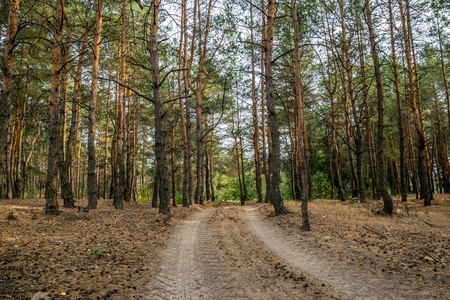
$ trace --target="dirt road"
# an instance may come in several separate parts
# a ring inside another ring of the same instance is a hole
[[[257,211],[256,207],[223,206],[218,208],[209,208],[193,215],[178,226],[163,256],[159,274],[146,287],[146,291],[138,298],[151,299],[416,299],[428,298],[426,295],[415,296],[410,286],[403,286],[391,278],[378,278],[368,270],[355,268],[332,258],[324,258],[320,251],[303,242],[298,237],[288,233],[265,218]]]

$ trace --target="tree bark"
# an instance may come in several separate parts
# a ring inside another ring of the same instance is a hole
[[[182,81],[182,72],[178,72],[178,97],[180,97],[179,103],[180,115],[180,126],[182,135],[183,147],[183,171],[182,194],[182,199],[183,207],[188,207],[190,203],[189,202],[189,196],[188,192],[189,188],[189,163],[190,159],[189,154],[189,144],[187,136],[187,129],[188,131],[187,123],[185,119],[185,112],[184,108],[185,102],[181,97],[183,95],[187,95],[186,85],[183,86]],[[178,64],[180,69],[185,68],[185,62],[187,51],[184,47],[185,44],[187,48],[187,31],[186,10],[187,0],[183,0],[182,3],[181,14],[182,12],[181,21],[180,42],[179,47]]]
[[[215,197],[214,180],[213,182],[214,176],[214,130],[211,130],[210,147],[210,161],[209,165],[210,171],[209,169],[210,177],[210,181],[211,197],[211,201],[214,202],[215,202]],[[214,125],[214,114],[212,117],[212,122]],[[224,96],[225,94],[225,88],[224,90]]]
[[[45,213],[48,215],[55,215],[59,214],[59,208],[57,198],[57,192],[58,162],[57,153],[58,149],[59,121],[58,106],[59,108],[59,99],[58,90],[60,82],[60,78],[61,44],[62,14],[63,0],[58,0],[55,12],[55,17],[54,36],[52,48],[52,71],[50,97],[50,128],[49,132],[47,177],[46,194],[46,200]]]
[[[329,48],[333,50],[333,44],[331,31],[328,20],[328,15],[326,12],[326,29],[324,23],[324,31],[329,35],[330,39],[330,43],[325,39],[327,55],[327,70],[328,82],[325,82],[325,86],[329,94],[330,99],[331,113],[331,123],[332,127],[331,132],[331,143],[330,147],[331,165],[331,173],[338,192],[338,196],[341,201],[346,201],[346,196],[342,186],[341,175],[339,163],[338,158],[338,147],[336,141],[336,111],[334,98],[335,96],[338,84],[337,66],[335,57],[332,51],[331,59]],[[332,76],[330,68],[331,63],[330,60],[332,60],[334,73]],[[332,85],[332,77],[334,81]],[[332,197],[334,198],[334,192]]]
[[[266,190],[267,191],[270,184],[270,177],[268,172],[267,163],[267,144],[266,123],[265,106],[266,108],[265,99],[265,49],[261,53],[261,75],[260,79],[261,93],[261,110],[262,148],[262,157],[263,167],[262,171],[264,175],[265,180]],[[266,44],[266,36],[267,30],[266,25],[265,0],[261,0],[261,6],[263,9],[261,16],[261,22],[262,20],[261,29],[262,41],[264,48]],[[269,204],[269,193],[266,192],[265,198],[265,202]]]
[[[417,167],[421,190],[424,200],[424,206],[431,206],[431,192],[429,187],[428,174],[425,154],[426,140],[424,131],[421,125],[418,106],[416,100],[415,91],[414,76],[412,68],[411,52],[410,47],[410,34],[411,34],[407,28],[405,14],[403,8],[403,0],[398,0],[400,8],[401,17],[404,36],[405,48],[407,62],[407,66],[409,85],[409,96],[414,118],[414,123],[418,138],[417,148],[418,150],[417,156],[418,160],[418,165]]]
[[[374,66],[377,91],[378,113],[378,122],[377,145],[377,155],[379,171],[379,185],[384,205],[383,211],[391,216],[393,212],[393,201],[389,194],[386,184],[386,175],[384,156],[384,146],[385,142],[384,131],[384,103],[383,88],[381,74],[381,70],[378,56],[378,52],[372,22],[372,14],[369,1],[366,0],[365,4],[366,16],[366,20],[369,31],[369,35]]]
[[[9,131],[10,107],[11,106],[13,86],[13,73],[16,39],[18,29],[20,0],[11,0],[10,3],[8,19],[8,25],[4,48],[4,60],[2,66],[2,72],[3,78],[0,102],[0,186],[3,186],[3,176],[7,169],[7,160],[9,149],[10,140]],[[4,192],[3,187],[0,193]]]
[[[103,13],[103,0],[98,0],[97,4],[96,23],[96,30],[95,30],[93,50],[94,54],[92,69],[91,96],[89,107],[88,142],[88,205],[87,209],[97,209],[97,203],[98,193],[96,168],[97,163],[95,153],[95,142],[97,123],[97,115],[98,73],[98,69],[100,54],[100,47]]]
[[[152,202],[152,206],[153,208],[157,208],[158,207],[159,199],[159,187],[160,185],[159,180],[160,178],[158,172],[157,162],[155,162],[155,172],[153,184],[153,189]]]
[[[403,131],[402,108],[401,100],[399,79],[397,63],[396,51],[395,47],[394,24],[392,10],[391,0],[389,0],[390,33],[391,35],[392,61],[394,77],[394,88],[396,96],[397,110],[397,121],[399,133],[399,139],[400,173],[400,191],[402,198],[402,202],[407,202],[407,195],[405,177],[405,146],[404,142],[405,136]]]
[[[435,105],[435,114],[437,125],[438,147],[438,157],[439,163],[442,167],[442,177],[441,179],[443,188],[446,193],[450,193],[450,165],[449,165],[445,142],[444,141],[443,134],[442,125],[438,103],[438,98],[435,83],[433,77],[433,89]]]
[[[124,154],[126,154],[125,179],[124,194],[124,202],[131,202],[132,188],[132,151],[133,147],[132,142],[131,117],[131,90],[127,89],[126,103],[127,109],[127,114],[126,123],[124,127],[126,126],[126,134],[124,131]]]
[[[175,179],[176,181],[175,170],[175,164],[174,160],[175,152],[175,130],[176,126],[175,113],[175,108],[173,107],[172,119],[171,138],[171,188],[172,200],[172,204],[175,208],[177,206],[176,199],[176,184]]]
[[[159,196],[160,200],[159,209],[159,213],[169,215],[170,211],[169,182],[168,170],[166,164],[165,141],[165,131],[163,115],[163,105],[161,97],[161,87],[159,70],[158,43],[157,39],[158,23],[160,0],[153,0],[151,6],[151,17],[152,15],[150,30],[150,46],[151,66],[152,80],[153,96],[155,115],[155,152],[157,163],[159,182]]]
[[[103,181],[103,198],[106,200],[107,196],[108,176],[108,148],[109,126],[109,120],[110,122],[109,113],[110,108],[111,92],[111,81],[109,78],[108,83],[108,92],[107,101],[106,114],[105,135],[105,141],[104,146],[105,144],[104,155],[104,160]],[[111,72],[110,75],[111,77]]]
[[[341,24],[343,41],[344,63],[344,68],[347,74],[348,90],[352,107],[353,116],[356,130],[356,134],[354,138],[355,142],[356,165],[356,189],[358,198],[362,204],[366,199],[362,171],[362,137],[361,124],[356,104],[356,97],[354,91],[352,73],[352,68],[350,60],[349,47],[347,39],[344,18],[344,9],[343,0],[339,0],[340,11],[341,19]]]
[[[123,209],[125,178],[125,171],[123,147],[123,138],[124,132],[123,128],[124,112],[124,105],[126,94],[125,86],[127,74],[126,67],[126,53],[125,55],[126,32],[127,0],[123,0],[122,12],[121,13],[122,23],[120,41],[120,79],[119,94],[116,100],[117,113],[116,122],[116,136],[115,159],[114,165],[117,176],[115,176],[114,191],[114,205],[116,209]]]
[[[245,178],[244,158],[243,154],[243,150],[242,135],[240,127],[240,117],[239,100],[237,96],[237,113],[238,131],[237,135],[239,139],[239,144],[240,145],[236,144],[237,150],[236,148],[237,153],[240,153],[240,158],[242,181],[242,188],[241,201],[241,205],[245,205],[245,203],[247,200],[247,188]],[[237,161],[239,165],[239,158]]]
[[[302,89],[300,61],[300,56],[299,45],[300,41],[299,34],[298,18],[296,8],[296,0],[291,0],[291,9],[294,32],[294,91],[295,109],[297,113],[296,117],[297,119],[296,129],[297,137],[296,139],[298,143],[297,147],[298,168],[298,172],[301,176],[300,180],[301,182],[301,195],[302,225],[302,229],[306,231],[310,230],[308,206],[308,191],[309,187],[308,183],[307,162],[307,156],[303,134],[304,118],[302,107]]]
[[[443,49],[442,45],[441,28],[439,22],[437,20],[439,44],[440,56],[441,64],[441,68],[443,79],[445,90],[445,94],[447,105],[448,124],[450,124],[450,92],[446,74],[445,66]],[[449,128],[450,130],[450,125]]]
[[[271,138],[272,150],[269,154],[269,165],[270,183],[267,190],[271,198],[276,215],[281,215],[287,213],[281,194],[280,189],[281,176],[280,171],[280,142],[278,124],[277,115],[275,107],[274,98],[273,73],[272,69],[273,65],[273,44],[274,32],[275,10],[275,0],[268,0],[267,23],[267,33],[265,47],[265,77],[267,109],[268,109],[270,133]]]
[[[200,22],[200,5],[198,0],[195,0],[194,7],[194,15],[193,30],[191,48],[191,59],[190,59],[185,72],[186,82],[195,95],[196,101],[196,132],[197,154],[197,168],[196,172],[197,178],[197,183],[195,191],[195,203],[203,205],[203,190],[204,186],[203,167],[203,158],[204,154],[203,135],[202,119],[203,109],[203,94],[207,86],[210,76],[205,66],[206,49],[208,38],[212,5],[212,0],[209,1],[208,9],[205,28],[202,36],[200,23],[197,28],[196,16],[198,11],[199,15],[199,24]],[[199,37],[199,55],[197,84],[198,88],[195,87],[191,81],[190,76],[194,54],[195,42],[197,33]],[[203,80],[202,74],[206,76]]]
[[[259,136],[259,126],[256,93],[255,63],[254,41],[253,26],[253,4],[250,0],[250,13],[251,23],[250,27],[251,33],[251,57],[252,79],[252,87],[251,91],[252,103],[252,112],[254,131],[253,136],[253,140],[255,172],[255,181],[258,199],[257,200],[258,204],[263,202],[262,188],[261,167],[260,159],[261,155],[260,153]]]

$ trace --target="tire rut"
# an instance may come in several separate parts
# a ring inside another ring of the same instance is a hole
[[[302,244],[298,237],[287,235],[283,230],[276,225],[264,220],[262,215],[258,212],[256,207],[242,207],[244,220],[253,234],[257,236],[271,251],[292,267],[307,275],[322,281],[326,283],[339,293],[343,294],[351,299],[416,299],[409,291],[412,287],[399,285],[397,282],[389,278],[377,278],[370,274],[367,270],[349,269],[344,262],[340,262],[331,258],[325,260],[317,257],[309,246]]]
[[[280,259],[272,254],[262,242],[252,234],[248,227],[244,222],[241,210],[237,206],[232,207],[222,207],[217,209],[210,221],[213,234],[218,246],[230,269],[234,270],[241,283],[246,286],[246,295],[253,299],[328,299],[330,298],[322,287],[320,282],[308,280],[303,275],[280,263]]]
[[[160,271],[146,287],[144,299],[251,299],[244,296],[245,291],[227,267],[216,244],[211,236],[211,232],[207,225],[214,209],[205,209],[184,221],[176,228],[172,237],[167,246],[163,255],[160,267]]]

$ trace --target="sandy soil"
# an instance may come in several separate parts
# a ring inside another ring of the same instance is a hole
[[[450,232],[450,199],[448,195],[436,195],[431,207],[423,207],[423,201],[415,200],[411,194],[406,204],[401,203],[399,198],[395,197],[395,213],[392,217],[382,216],[376,213],[381,210],[381,204],[378,200],[363,204],[342,203],[336,200],[315,200],[309,204],[311,215],[312,232],[301,232],[300,203],[286,202],[287,207],[292,213],[284,216],[274,217],[272,207],[266,205],[260,206],[259,210],[266,220],[277,224],[286,234],[301,241],[301,247],[307,249],[318,261],[340,262],[340,266],[348,269],[354,281],[365,280],[371,278],[387,282],[389,285],[382,285],[390,294],[415,299],[450,299],[450,272],[449,268]],[[381,291],[376,296],[383,300],[383,291],[375,285],[375,290]],[[404,291],[405,287],[411,287],[411,291]]]
[[[125,203],[125,210],[115,211],[111,200],[99,199],[99,208],[86,213],[73,209],[61,208],[60,216],[44,216],[45,200],[14,200],[0,200],[0,299],[29,299],[39,291],[54,299],[130,299],[136,296],[137,287],[146,283],[158,270],[159,260],[166,242],[170,236],[174,225],[198,208],[184,209],[180,207],[173,210],[173,215],[170,219],[161,215],[147,203]],[[87,201],[77,201],[77,205],[87,206]],[[11,211],[15,219],[7,218]],[[99,247],[99,252],[93,253],[95,247]]]
[[[450,199],[439,195],[431,207],[423,207],[420,202],[411,199],[406,206],[398,203],[394,217],[379,216],[373,212],[379,209],[379,202],[372,202],[366,205],[343,203],[333,200],[315,200],[310,203],[312,232],[300,231],[300,203],[286,202],[291,214],[274,218],[272,207],[266,204],[257,205],[251,201],[245,208],[234,204],[210,204],[206,207],[176,208],[171,218],[161,216],[146,203],[131,203],[122,211],[115,211],[108,201],[101,201],[98,210],[87,213],[64,209],[60,216],[48,217],[43,214],[43,200],[13,200],[0,202],[0,299],[29,299],[40,291],[52,299],[329,299],[450,299],[450,273],[447,266],[450,241]],[[97,245],[102,253],[91,253]],[[11,211],[16,219],[8,217]]]

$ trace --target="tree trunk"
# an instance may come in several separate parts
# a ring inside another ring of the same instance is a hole
[[[237,170],[239,187],[240,204],[243,206],[245,205],[245,200],[243,196],[244,195],[243,191],[243,187],[241,177],[241,168],[239,150],[238,139],[237,141],[239,128],[235,129],[235,109],[232,109],[232,133],[234,140],[234,145],[233,149],[235,150],[235,158]],[[239,108],[237,100],[236,110],[240,109]]]
[[[265,48],[265,76],[267,109],[268,109],[270,131],[272,150],[269,154],[269,172],[271,179],[267,189],[271,198],[270,200],[273,204],[276,215],[282,215],[287,213],[283,200],[281,196],[280,187],[281,178],[280,171],[280,142],[277,115],[275,108],[274,97],[274,91],[272,69],[273,61],[273,44],[274,32],[275,10],[275,0],[268,0],[267,23],[267,32]]]
[[[171,148],[171,188],[172,200],[172,204],[175,208],[177,206],[176,199],[176,186],[175,177],[176,179],[175,172],[175,165],[174,161],[175,151],[175,130],[176,126],[175,115],[175,108],[173,108],[172,120],[171,137],[171,143],[172,141]]]
[[[215,192],[213,179],[214,177],[214,134],[214,130],[211,131],[211,135],[210,142],[211,142],[210,149],[210,162],[209,166],[210,170],[209,169],[210,177],[210,181],[211,197],[211,201],[214,202],[215,202]],[[214,125],[214,114],[212,117],[212,122]],[[225,88],[224,90],[224,97],[225,95]]]
[[[367,82],[366,68],[364,50],[364,45],[362,35],[363,27],[359,17],[358,18],[358,44],[360,64],[361,68],[360,72],[361,72],[362,89],[364,100],[364,115],[366,122],[367,144],[367,149],[369,161],[369,175],[371,179],[372,189],[372,198],[375,199],[378,193],[377,177],[376,170],[376,164],[374,154],[375,144],[373,136],[373,127],[370,114],[369,105],[369,90]]]
[[[270,177],[268,172],[267,163],[267,142],[266,125],[265,106],[266,108],[265,99],[265,50],[261,52],[261,75],[260,79],[261,93],[261,121],[262,127],[261,125],[262,133],[262,155],[263,169],[262,171],[264,175],[265,179],[266,191],[267,191],[270,184]],[[266,23],[265,4],[265,0],[261,0],[261,6],[264,10],[261,15],[262,23],[261,31],[263,44],[265,47],[266,39]],[[265,202],[268,203],[270,199],[269,198],[269,193],[266,192],[265,198]]]
[[[448,124],[450,124],[450,92],[448,82],[447,80],[445,66],[443,49],[442,44],[441,30],[438,18],[437,19],[437,20],[439,43],[440,56],[442,75],[443,75],[443,79],[445,90],[445,95],[447,104]]]
[[[124,131],[124,154],[126,154],[125,178],[124,195],[124,201],[131,202],[132,186],[132,147],[133,149],[132,140],[132,134],[130,118],[131,116],[131,91],[127,88],[126,104],[127,108],[126,129],[126,134]]]
[[[98,193],[96,168],[97,163],[95,153],[95,142],[97,122],[97,103],[98,85],[97,87],[98,79],[98,68],[100,56],[100,48],[103,12],[103,0],[98,0],[97,4],[96,21],[96,28],[94,38],[93,53],[94,51],[93,63],[92,67],[91,98],[89,108],[88,149],[88,199],[89,201],[87,209],[97,209],[97,203]]]
[[[402,198],[402,202],[407,202],[407,195],[405,178],[405,147],[404,142],[405,136],[403,131],[402,110],[399,79],[398,72],[396,52],[395,46],[394,25],[392,10],[391,0],[389,0],[390,31],[391,35],[392,61],[394,77],[394,88],[396,96],[397,110],[397,121],[399,133],[399,145],[400,167],[400,191]]]
[[[241,172],[242,176],[242,188],[243,186],[241,197],[241,205],[245,205],[245,203],[247,200],[247,188],[245,180],[245,175],[244,160],[243,151],[242,136],[240,126],[240,118],[239,101],[237,97],[237,109],[238,109],[237,113],[238,129],[239,145],[236,144],[237,149],[237,153],[240,153]],[[238,165],[239,163],[239,158],[238,160]]]
[[[377,91],[378,113],[378,122],[377,145],[377,155],[379,170],[379,185],[384,205],[383,211],[392,216],[393,210],[393,203],[386,186],[386,181],[384,155],[384,146],[385,142],[384,131],[384,102],[383,89],[380,66],[373,27],[372,20],[372,14],[369,1],[367,0],[365,4],[366,15],[367,17],[366,21],[368,26],[374,67]]]
[[[443,134],[442,125],[438,103],[438,98],[435,83],[433,77],[433,87],[435,106],[435,115],[437,123],[438,147],[438,153],[439,163],[442,167],[442,185],[445,193],[450,193],[450,165],[449,165],[445,142],[444,141]]]
[[[75,153],[75,144],[77,137],[78,127],[79,105],[81,79],[82,71],[82,67],[87,46],[87,42],[90,26],[88,26],[85,31],[80,49],[77,67],[74,82],[72,97],[71,121],[70,125],[68,138],[65,144],[65,157],[63,163],[60,163],[61,192],[64,196],[64,207],[74,207],[73,189],[74,177],[69,175],[72,164],[72,159]]]
[[[328,92],[330,97],[331,115],[331,124],[332,128],[331,133],[330,157],[331,162],[330,173],[331,173],[338,192],[338,196],[341,201],[345,201],[346,197],[342,185],[339,162],[338,159],[338,149],[336,141],[336,113],[334,97],[336,92],[338,83],[337,66],[335,56],[332,54],[330,59],[329,48],[333,48],[332,38],[331,31],[328,20],[328,15],[326,12],[326,29],[324,23],[324,30],[330,37],[330,43],[329,45],[327,39],[325,39],[327,54],[327,74],[329,79],[328,82],[325,82],[325,86]],[[332,60],[334,71],[333,77],[334,81],[332,85],[332,76],[330,68],[331,63],[330,60]],[[332,197],[334,199],[334,191]]]
[[[45,213],[48,215],[54,215],[59,214],[59,208],[57,198],[57,179],[58,175],[57,154],[58,149],[59,121],[58,107],[59,107],[58,95],[59,81],[59,75],[61,56],[61,37],[63,0],[58,0],[55,13],[54,37],[52,49],[52,71],[50,97],[50,121],[49,140],[48,144],[49,148],[48,155],[47,178],[46,193],[46,202]]]
[[[160,200],[159,209],[159,213],[170,215],[169,181],[168,170],[166,165],[165,142],[165,131],[163,115],[163,105],[161,97],[160,71],[159,64],[157,34],[158,28],[159,6],[159,0],[153,0],[151,7],[152,17],[150,29],[150,46],[151,66],[152,80],[153,96],[155,115],[155,152],[157,163],[159,182],[159,196]]]
[[[22,174],[23,174],[24,186],[22,193],[22,199],[26,198],[25,197],[25,193],[27,186],[27,174],[28,176],[27,168],[30,160],[32,156],[36,141],[40,135],[40,124],[37,118],[33,115],[34,119],[35,119],[36,123],[37,132],[31,143],[29,152],[27,158],[24,157],[23,169]],[[34,187],[33,190],[35,190]]]
[[[255,181],[258,199],[257,200],[258,204],[263,202],[262,189],[261,166],[260,160],[261,154],[260,155],[259,134],[259,126],[257,105],[256,94],[255,62],[254,44],[253,25],[253,4],[250,0],[250,13],[251,23],[250,27],[251,33],[251,55],[252,77],[252,87],[251,91],[252,103],[252,111],[254,131],[253,136],[253,142],[255,165]]]
[[[12,99],[13,83],[13,72],[16,40],[16,36],[18,29],[18,23],[20,0],[11,0],[8,19],[8,25],[4,48],[4,60],[2,64],[2,72],[3,78],[0,102],[0,185],[3,187],[3,176],[7,168],[7,158],[9,150],[10,138],[9,134],[10,108]],[[5,192],[2,187],[1,193]],[[4,195],[0,194],[0,198]]]
[[[25,97],[22,97],[22,86],[23,72],[22,72],[24,60],[25,48],[25,44],[22,44],[20,64],[19,67],[19,75],[17,81],[17,89],[16,104],[14,120],[12,132],[12,141],[10,147],[11,151],[10,152],[11,158],[12,198],[20,198],[22,191],[22,181],[20,172],[22,159],[23,135],[25,128],[24,124],[25,114],[27,103],[27,95],[25,91]],[[21,117],[19,113],[20,109],[22,112]],[[28,70],[29,68],[29,62],[28,64]],[[28,89],[28,83],[27,86]]]
[[[414,123],[418,138],[417,148],[418,150],[417,156],[418,160],[418,174],[421,190],[424,200],[424,206],[431,206],[431,192],[429,186],[428,175],[428,171],[425,154],[426,142],[425,134],[420,121],[419,110],[417,106],[415,92],[414,76],[412,68],[411,52],[410,47],[410,36],[411,34],[407,28],[406,23],[405,14],[403,8],[403,0],[399,0],[400,10],[405,44],[405,48],[407,63],[407,67],[409,83],[409,96],[414,118]]]
[[[120,74],[120,79],[119,94],[116,100],[117,111],[116,126],[116,134],[115,161],[114,165],[117,176],[115,176],[114,191],[114,205],[116,209],[123,209],[125,178],[125,171],[123,147],[123,134],[124,106],[126,94],[125,87],[127,74],[126,69],[125,45],[126,41],[126,25],[127,5],[127,1],[123,1],[122,12],[122,23],[120,41],[120,57],[121,61],[120,66],[121,69]]]
[[[200,24],[200,5],[198,0],[195,0],[194,7],[194,11],[193,32],[191,42],[191,58],[188,62],[185,73],[186,83],[195,95],[196,101],[196,125],[197,161],[197,184],[195,192],[195,203],[203,205],[203,180],[204,182],[203,173],[203,136],[202,119],[203,109],[202,105],[203,99],[203,94],[207,86],[210,76],[205,66],[206,50],[208,38],[212,5],[212,0],[209,1],[208,10],[206,20],[206,25],[202,36],[201,25],[197,26],[197,11]],[[199,39],[198,54],[199,52],[198,67],[197,89],[193,84],[190,77],[194,55],[195,42],[197,33]],[[202,79],[202,74],[206,76]]]
[[[182,86],[182,72],[178,72],[178,97],[180,97],[179,103],[180,115],[180,124],[182,136],[183,146],[183,171],[182,194],[182,199],[183,207],[188,207],[190,203],[189,202],[189,196],[188,192],[189,188],[189,163],[190,159],[189,154],[189,142],[187,136],[187,129],[188,131],[187,123],[185,119],[184,107],[185,103],[181,97],[183,95],[187,95],[186,85]],[[181,14],[182,12],[181,21],[180,42],[180,46],[178,60],[178,64],[180,69],[185,68],[185,61],[187,53],[187,29],[186,10],[187,0],[183,0],[182,3]]]
[[[159,187],[160,185],[159,180],[160,178],[158,172],[157,162],[155,162],[155,172],[153,184],[153,189],[152,202],[152,206],[153,208],[157,208],[158,207],[159,199]]]
[[[107,192],[106,194],[108,183],[108,148],[109,126],[109,112],[110,108],[111,90],[111,81],[109,78],[108,83],[108,92],[107,101],[106,114],[105,135],[105,141],[104,146],[105,144],[104,155],[104,160],[103,181],[103,198],[106,199],[107,197]],[[111,77],[111,72],[110,75]]]
[[[298,172],[301,176],[300,180],[301,184],[301,196],[300,198],[302,203],[301,207],[302,213],[302,229],[306,231],[310,230],[308,206],[308,191],[309,187],[308,183],[307,162],[307,155],[305,147],[305,143],[303,134],[304,118],[302,107],[302,89],[301,74],[299,44],[300,43],[298,23],[298,18],[296,8],[296,0],[291,0],[291,9],[294,31],[294,92],[295,106],[297,122],[295,130],[297,134],[296,139],[298,143],[297,147],[297,156],[299,164],[298,167]]]
[[[343,0],[339,0],[341,20],[342,35],[343,41],[344,62],[345,66],[344,68],[347,74],[348,87],[350,99],[352,107],[353,116],[355,124],[356,132],[355,138],[356,162],[356,188],[357,196],[361,203],[364,203],[366,199],[362,172],[362,139],[361,124],[356,105],[356,97],[354,93],[353,81],[352,74],[352,68],[350,60],[349,47],[347,39],[344,18],[344,9]]]

